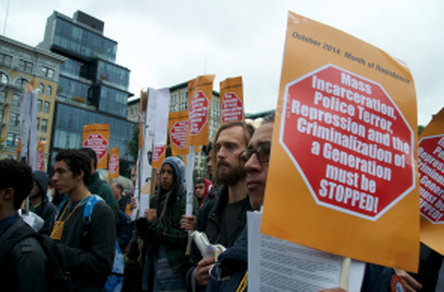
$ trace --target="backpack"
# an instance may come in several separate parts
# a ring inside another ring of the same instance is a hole
[[[55,242],[46,235],[39,234],[27,225],[25,226],[29,228],[20,228],[13,232],[10,237],[2,246],[1,252],[6,255],[0,264],[0,266],[8,268],[4,262],[8,260],[8,255],[10,255],[13,248],[23,240],[28,237],[32,237],[36,239],[42,248],[47,257],[47,265],[46,269],[47,287],[48,291],[61,292],[68,292],[71,280],[69,276],[69,272],[65,271],[62,267],[62,258],[57,249]]]
[[[116,221],[116,235],[119,246],[123,251],[130,242],[132,238],[131,218],[117,206],[117,201],[115,207],[113,211],[117,212]],[[92,186],[91,193],[97,194],[98,190],[102,184],[106,183],[105,181],[101,180]]]
[[[109,292],[119,292],[122,290],[124,275],[124,260],[123,255],[120,249],[117,240],[115,246],[115,253],[113,265],[111,273],[108,277],[104,287],[104,291]],[[83,218],[84,224],[84,230],[88,233],[90,229],[90,225],[93,208],[95,204],[99,201],[103,201],[103,199],[96,195],[91,195],[84,207]]]

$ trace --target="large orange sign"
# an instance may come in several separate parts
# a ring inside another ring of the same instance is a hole
[[[174,156],[182,155],[186,155],[189,153],[189,149],[186,143],[187,130],[188,120],[188,111],[181,111],[179,112],[171,112],[169,115],[169,122],[168,129],[171,148],[172,154]]]
[[[108,178],[109,180],[114,179],[119,177],[119,169],[120,171],[119,164],[119,148],[117,147],[113,148],[112,148],[109,153],[109,161],[108,174]]]
[[[283,67],[282,72],[268,179],[261,232],[279,238],[331,253],[364,261],[416,272],[419,256],[419,214],[418,210],[419,194],[415,157],[417,114],[415,91],[411,74],[405,65],[377,48],[347,34],[302,16],[289,13]]]
[[[222,120],[222,124],[230,121],[244,121],[243,92],[242,77],[237,77],[235,78],[229,78],[225,80],[220,83],[220,89]]]

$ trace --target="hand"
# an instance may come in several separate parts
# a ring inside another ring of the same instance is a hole
[[[189,216],[185,215],[184,214],[181,220],[181,229],[192,231],[194,232],[197,221],[196,217],[193,215]]]
[[[195,278],[197,286],[205,286],[208,284],[210,276],[209,275],[209,271],[211,267],[215,262],[215,261],[214,257],[203,258],[198,264],[195,270]]]
[[[135,197],[132,197],[130,201],[130,206],[131,210],[136,209],[137,207],[137,202]]]
[[[401,278],[405,287],[408,292],[415,292],[420,290],[421,288],[422,290],[422,285],[418,282],[409,274],[406,271],[398,269],[394,269],[396,274]]]
[[[146,209],[145,212],[145,217],[147,218],[148,222],[148,223],[152,223],[153,221],[157,219],[157,213],[156,209]]]

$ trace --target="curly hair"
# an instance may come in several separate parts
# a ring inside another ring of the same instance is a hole
[[[59,152],[56,156],[55,160],[58,162],[63,160],[68,166],[71,171],[72,171],[74,176],[80,175],[83,171],[83,181],[87,186],[91,177],[91,161],[89,156],[83,152],[77,149],[67,149]]]
[[[31,168],[26,164],[9,158],[7,159],[0,160],[0,189],[11,188],[14,190],[14,207],[17,211],[24,200],[30,193],[33,187],[34,179]]]

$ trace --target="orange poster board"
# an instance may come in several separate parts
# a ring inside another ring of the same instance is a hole
[[[162,145],[160,146],[154,146],[153,151],[152,169],[160,169],[161,165],[165,159],[166,153],[166,145]]]
[[[46,172],[46,167],[44,153],[45,155],[45,146],[46,142],[44,141],[39,141],[37,145],[36,161],[36,165],[35,169],[38,170],[40,170]]]
[[[107,160],[108,155],[109,133],[110,129],[109,124],[91,124],[89,125],[85,125],[83,129],[83,140],[82,147],[87,147],[92,149],[96,152],[97,156],[97,169],[107,169],[108,165]]]
[[[420,180],[420,202],[421,224],[421,241],[439,253],[444,254],[444,109],[441,110],[432,120],[423,131],[419,137],[418,150],[418,169]]]
[[[242,77],[235,77],[226,79],[220,83],[221,110],[221,114],[222,124],[231,121],[244,121],[244,111],[243,90]]]
[[[170,112],[169,117],[168,128],[169,138],[172,154],[174,156],[182,155],[186,155],[189,153],[189,149],[186,144],[186,140],[188,120],[188,111],[181,111],[179,112]]]
[[[120,168],[119,167],[119,148],[117,147],[110,149],[109,156],[108,176],[108,180],[114,179],[119,177]]]
[[[188,146],[200,146],[208,144],[209,116],[209,111],[212,97],[213,83],[215,75],[202,75],[188,82],[188,110],[189,114],[188,127]]]
[[[419,189],[417,172],[415,166],[417,134],[417,113],[415,91],[411,74],[405,65],[379,49],[338,30],[293,13],[289,13],[283,66],[281,78],[270,165],[267,184],[261,232],[266,234],[313,248],[367,262],[414,271],[418,269],[419,251]]]

